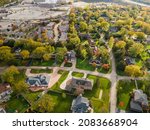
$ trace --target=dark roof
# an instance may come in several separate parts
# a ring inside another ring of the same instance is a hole
[[[11,88],[9,84],[0,84],[0,94],[8,90],[11,90]]]
[[[143,112],[142,107],[141,105],[133,100],[131,100],[130,103],[130,110],[134,112]]]
[[[89,104],[89,100],[87,98],[83,97],[80,95],[75,99],[73,100],[71,109],[73,113],[84,113],[88,112],[88,108],[90,107]]]
[[[6,111],[2,108],[0,108],[0,113],[6,113]]]
[[[91,81],[90,80],[80,79],[73,78],[69,80],[68,80],[66,84],[66,90],[71,91],[72,89],[76,89],[76,88],[80,87],[86,90],[92,90],[93,86]]]
[[[44,86],[48,86],[48,85],[50,78],[49,76],[39,75],[38,76],[32,77],[32,76],[27,78],[26,82],[31,86],[38,86],[39,87]]]

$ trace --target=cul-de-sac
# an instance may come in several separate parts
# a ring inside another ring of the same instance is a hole
[[[139,1],[141,0],[56,0],[2,0],[0,3],[0,113],[149,113],[150,111],[150,0]]]

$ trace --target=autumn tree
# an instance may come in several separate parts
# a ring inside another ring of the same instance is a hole
[[[44,61],[49,61],[50,59],[50,54],[46,53],[48,54],[44,54],[43,57]]]
[[[27,50],[22,50],[20,54],[23,59],[28,59],[30,55],[30,52]]]
[[[121,49],[125,48],[126,44],[126,42],[122,41],[118,41],[115,45],[116,48]]]
[[[125,67],[125,73],[129,75],[129,76],[136,77],[142,76],[142,72],[140,67],[136,65],[129,65]]]
[[[11,53],[11,48],[7,46],[3,46],[1,47],[0,48],[0,60],[6,62],[8,62],[12,60],[13,58],[14,60],[14,55],[15,54]]]

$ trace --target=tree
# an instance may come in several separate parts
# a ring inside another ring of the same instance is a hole
[[[38,112],[44,113],[47,112],[52,112],[54,109],[55,103],[52,97],[46,94],[44,96],[39,99],[35,105],[33,105],[33,109],[37,111]]]
[[[56,58],[58,62],[62,62],[64,59],[65,54],[67,53],[67,48],[63,47],[57,47],[56,52]]]
[[[0,46],[2,46],[4,41],[0,39]]]
[[[118,41],[115,46],[117,47],[115,48],[121,49],[125,48],[126,44],[126,42],[122,41]]]
[[[108,31],[110,26],[111,25],[107,22],[102,22],[100,25],[103,31]]]
[[[15,76],[19,74],[19,73],[18,69],[14,66],[11,66],[5,70],[4,71],[1,76],[2,77],[2,81],[5,82],[12,84],[16,83],[15,82]]]
[[[145,33],[141,32],[137,32],[135,33],[137,37],[137,38],[141,40],[145,40],[146,38],[146,37]]]
[[[38,59],[44,58],[43,57],[43,56],[46,52],[46,48],[44,47],[37,47],[32,53],[32,57]]]
[[[22,80],[20,81],[16,82],[18,83],[15,82],[12,86],[13,92],[17,94],[17,95],[22,94],[26,92],[27,92],[28,88],[28,84],[26,83],[24,83],[26,82]]]
[[[14,59],[14,56],[11,52],[11,48],[7,46],[3,46],[1,47],[0,48],[0,60],[5,62],[9,62],[10,60]]]
[[[82,31],[86,31],[88,26],[87,25],[85,22],[80,22],[80,30]]]
[[[86,59],[87,58],[87,54],[88,54],[86,50],[87,49],[83,49],[82,48],[81,53],[82,58]]]
[[[43,57],[44,61],[49,61],[50,59],[50,54],[46,53],[48,54],[44,54]]]
[[[109,41],[108,42],[109,47],[112,49],[115,41],[114,38],[115,37],[110,37]]]
[[[129,65],[125,67],[125,73],[129,75],[129,76],[136,77],[142,76],[143,74],[140,67],[136,65]]]
[[[28,59],[30,55],[30,52],[28,50],[24,50],[22,51],[21,51],[20,55],[21,55],[23,59]]]
[[[134,57],[135,57],[140,54],[144,51],[144,46],[142,44],[138,43],[134,43],[129,49],[129,54]]]

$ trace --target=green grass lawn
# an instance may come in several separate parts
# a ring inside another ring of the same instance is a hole
[[[39,94],[40,96],[41,92],[29,92],[25,94],[24,95],[25,99],[32,104],[36,101],[37,101],[38,97]]]
[[[51,92],[49,91],[48,93],[53,99],[55,103],[56,103],[53,111],[51,112],[56,113],[65,113],[72,112],[70,110],[72,102],[72,101],[75,97],[74,96],[66,95],[66,98],[63,98],[61,93],[59,94],[60,93]]]
[[[67,71],[62,71],[61,69],[61,72],[62,74],[57,83],[54,84],[51,89],[54,90],[63,92],[61,91],[64,91],[60,89],[60,86],[67,77],[69,72]],[[60,73],[59,71],[58,73]]]
[[[43,73],[52,73],[54,71],[51,69],[31,69],[31,73],[36,73],[34,74]]]
[[[92,91],[85,91],[84,95],[82,96],[88,97],[86,98],[90,99],[92,105],[94,109],[94,112],[98,113],[101,112],[109,112],[109,103],[110,87],[110,82],[109,80],[105,78],[92,75],[88,75],[87,78],[90,79],[94,80],[94,85]],[[99,100],[99,95],[101,89],[103,91],[102,96],[101,100],[100,98]]]
[[[93,98],[90,100],[93,107],[95,113],[108,113],[109,112],[109,108],[108,104],[105,104],[107,103],[103,101],[96,98]]]
[[[54,60],[44,61],[40,62],[42,61],[37,60],[33,60],[32,62],[32,66],[54,66],[55,62]],[[57,66],[60,66],[61,64],[62,63],[57,63]]]
[[[84,75],[84,73],[74,72],[73,71],[72,76],[82,78]]]
[[[83,60],[82,60],[78,58],[77,57],[77,61],[76,68],[84,70],[94,71],[96,69],[91,65],[90,65],[88,60],[87,59]]]
[[[18,98],[15,96],[11,97],[11,98],[6,104],[6,112],[11,113],[12,113],[16,112],[17,109],[17,112],[22,113],[26,111],[26,110],[29,106],[29,105],[25,99],[21,96],[18,97]]]

